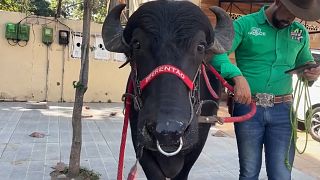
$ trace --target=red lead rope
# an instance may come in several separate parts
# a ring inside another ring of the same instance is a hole
[[[255,102],[251,102],[250,104],[250,108],[251,108],[250,112],[244,115],[235,117],[228,117],[220,118],[223,120],[221,121],[227,123],[232,122],[242,122],[250,119],[255,115],[256,111],[256,106]],[[227,82],[211,65],[208,65],[209,70],[217,77],[224,87],[226,87],[229,91],[234,92],[234,88],[229,84]]]
[[[124,156],[125,148],[127,133],[129,118],[131,107],[131,97],[129,96],[128,95],[125,99],[125,107],[124,122],[122,132],[121,142],[120,149],[118,167],[117,180],[122,180],[123,174],[123,168]],[[128,93],[132,93],[133,91],[133,83],[131,79],[128,85]],[[136,178],[133,176],[131,180],[133,180]],[[134,175],[135,175],[136,174],[136,170],[135,173],[133,171]],[[127,179],[129,180],[129,178]]]
[[[211,95],[212,96],[216,99],[219,99],[219,96],[216,94],[211,85],[208,77],[206,71],[204,63],[203,65],[202,63],[201,68],[203,75],[203,77],[205,81],[207,87]]]
[[[211,65],[209,65],[207,66],[212,73],[217,77],[224,87],[226,87],[229,91],[234,92],[234,88],[229,84],[228,83]]]

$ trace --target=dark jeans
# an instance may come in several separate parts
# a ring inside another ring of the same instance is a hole
[[[265,161],[268,178],[270,180],[287,180],[291,179],[291,170],[288,169],[285,164],[285,159],[288,151],[291,133],[290,110],[291,103],[290,102],[275,104],[274,107],[265,107],[257,106],[257,111],[255,115],[251,120],[240,123],[235,123],[235,131],[237,140],[240,169],[239,180],[258,180],[262,161],[262,150],[264,145],[265,157]],[[237,103],[236,103],[234,107],[233,117],[245,114],[249,111],[249,106]],[[294,145],[292,142],[289,158],[290,163],[292,167],[294,156]]]

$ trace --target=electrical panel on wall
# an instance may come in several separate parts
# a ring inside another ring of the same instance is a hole
[[[8,23],[6,24],[6,28],[5,35],[6,39],[10,39],[15,40],[17,39],[17,25],[12,23]]]
[[[59,44],[62,45],[68,45],[69,43],[69,31],[63,30],[59,30]]]
[[[76,33],[73,33],[73,37],[72,52],[71,56],[74,58],[81,58],[81,53],[82,37],[82,33],[78,32],[74,32]]]
[[[12,23],[6,23],[6,27],[5,34],[6,39],[22,41],[28,41],[29,39],[30,30],[30,26],[25,24],[19,24],[21,23],[16,24]]]
[[[110,52],[106,50],[105,46],[104,45],[103,40],[101,36],[102,35],[96,35],[95,38],[95,53],[94,51],[95,55],[95,59],[107,60],[110,59]]]
[[[29,41],[30,30],[30,26],[25,24],[19,24],[18,27],[18,40],[27,41]]]
[[[42,41],[44,44],[49,45],[53,42],[53,28],[48,27],[44,26],[43,28],[42,26]]]

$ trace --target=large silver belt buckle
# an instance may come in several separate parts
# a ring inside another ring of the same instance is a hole
[[[256,105],[259,105],[263,107],[273,107],[274,105],[274,95],[272,94],[262,93],[258,93],[255,95],[256,101]]]

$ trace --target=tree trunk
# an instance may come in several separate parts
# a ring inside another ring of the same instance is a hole
[[[55,18],[60,18],[61,12],[61,10],[62,0],[58,0],[57,9],[55,16]]]
[[[80,164],[80,159],[82,140],[82,126],[81,119],[83,103],[83,98],[85,93],[87,89],[88,80],[89,54],[90,30],[90,25],[92,8],[92,4],[91,0],[84,0],[83,28],[83,33],[81,51],[81,66],[79,80],[76,84],[74,83],[76,89],[74,106],[72,120],[73,134],[71,150],[70,156],[69,167],[69,171],[68,176],[72,178],[79,176]]]

